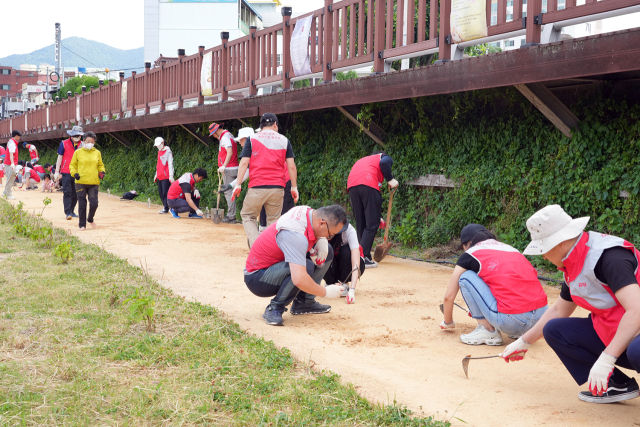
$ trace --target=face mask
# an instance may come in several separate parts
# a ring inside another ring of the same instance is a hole
[[[164,148],[164,144],[161,145],[156,147],[158,150],[158,151],[162,151]]]
[[[94,146],[94,144],[92,143],[86,143],[84,144],[84,148],[85,148],[89,150],[93,148]]]
[[[77,143],[78,142],[80,141],[81,137],[72,137],[72,140]]]

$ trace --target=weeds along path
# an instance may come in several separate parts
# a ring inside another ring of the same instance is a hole
[[[363,396],[378,402],[397,401],[406,405],[415,412],[449,417],[457,409],[456,416],[469,424],[452,419],[454,425],[487,426],[564,426],[605,425],[615,418],[618,425],[640,425],[640,399],[613,405],[589,405],[578,400],[577,393],[584,388],[576,385],[550,348],[542,341],[533,345],[524,362],[507,364],[497,359],[471,361],[469,369],[470,380],[465,378],[460,361],[466,355],[482,356],[500,353],[505,347],[468,346],[459,342],[459,334],[471,331],[476,324],[460,310],[454,313],[458,328],[453,331],[440,331],[441,315],[438,308],[451,272],[450,268],[387,257],[377,269],[367,270],[358,288],[355,305],[346,305],[345,300],[330,301],[333,308],[329,315],[293,316],[285,314],[285,327],[271,327],[260,318],[269,300],[255,297],[245,287],[242,274],[247,253],[246,238],[241,225],[215,225],[209,220],[174,219],[167,215],[157,215],[158,206],[147,207],[146,203],[124,202],[101,193],[96,222],[100,227],[96,230],[78,231],[77,221],[66,221],[63,214],[62,192],[49,195],[53,201],[43,215],[56,226],[66,229],[84,241],[96,244],[138,266],[142,263],[155,278],[181,296],[217,307],[246,330],[290,349],[296,356],[320,369],[332,370],[354,384]],[[24,201],[26,210],[42,209],[43,193],[14,191],[15,202]],[[545,287],[551,304],[558,298],[558,289]],[[512,341],[504,335],[505,345]],[[575,315],[586,316],[581,310]]]

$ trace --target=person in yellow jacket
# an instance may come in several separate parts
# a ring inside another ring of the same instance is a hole
[[[100,180],[104,178],[105,170],[100,151],[94,148],[96,140],[96,136],[94,132],[86,132],[84,135],[84,144],[82,148],[77,149],[74,153],[69,167],[71,176],[75,177],[75,187],[78,198],[79,212],[79,226],[81,231],[86,230],[86,223],[89,222],[93,229],[97,227],[94,221],[94,216],[98,206],[98,196]],[[89,200],[89,211],[87,216],[87,196]]]

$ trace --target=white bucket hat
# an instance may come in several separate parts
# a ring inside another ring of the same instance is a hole
[[[238,135],[235,139],[240,139],[252,136],[255,134],[254,129],[250,127],[244,127],[239,130]]]
[[[160,145],[164,143],[164,139],[161,137],[157,137],[156,139],[155,137],[154,145],[155,147],[159,147]]]
[[[533,214],[526,222],[532,240],[523,253],[527,255],[543,255],[562,242],[577,237],[584,229],[589,221],[590,217],[585,217],[573,219],[566,213],[560,205],[549,205]]]

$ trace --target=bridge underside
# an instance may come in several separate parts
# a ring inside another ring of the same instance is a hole
[[[164,127],[259,116],[266,112],[281,114],[343,106],[509,86],[541,83],[553,92],[575,85],[593,84],[602,81],[640,80],[640,29],[624,31],[530,47],[485,56],[469,58],[398,72],[377,75],[353,80],[328,83],[306,88],[232,101],[84,125],[85,129],[100,133],[108,133]],[[58,140],[66,134],[60,129],[36,134],[23,135],[22,141],[37,141]]]

